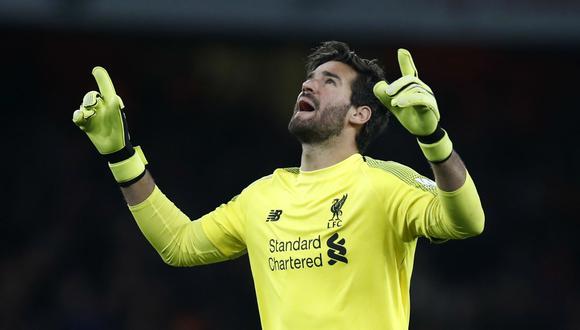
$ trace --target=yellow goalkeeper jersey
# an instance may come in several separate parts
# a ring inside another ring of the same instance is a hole
[[[381,161],[356,154],[333,166],[305,173],[297,168],[278,169],[271,175],[254,182],[233,199],[200,219],[203,230],[208,238],[223,255],[231,257],[247,251],[251,265],[263,329],[407,329],[410,311],[409,290],[417,238],[421,236],[431,239],[452,238],[441,225],[442,212],[435,182],[398,163]]]

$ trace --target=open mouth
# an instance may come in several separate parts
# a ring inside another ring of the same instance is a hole
[[[309,100],[304,98],[301,98],[298,103],[298,109],[299,111],[310,112],[315,111],[315,107],[313,103]]]

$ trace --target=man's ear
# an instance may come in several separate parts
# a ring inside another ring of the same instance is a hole
[[[360,106],[354,108],[354,111],[350,112],[349,117],[349,122],[356,125],[363,125],[370,120],[370,119],[372,115],[372,111],[370,107],[368,106]]]

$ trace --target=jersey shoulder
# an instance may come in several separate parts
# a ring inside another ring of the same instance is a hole
[[[247,196],[252,194],[261,189],[270,182],[271,182],[274,175],[275,174],[271,174],[264,176],[256,180],[247,186],[237,195],[231,198],[232,202],[237,200],[242,196]]]
[[[261,190],[273,184],[275,185],[279,185],[281,181],[285,181],[290,178],[295,177],[299,175],[300,171],[299,167],[287,167],[285,168],[278,168],[272,173],[268,175],[262,177],[256,180],[249,185],[244,189],[242,193],[256,192]]]
[[[275,173],[278,172],[279,172],[292,175],[298,175],[300,172],[300,168],[298,167],[287,167],[285,168],[281,168],[277,169]]]
[[[394,177],[404,184],[435,194],[437,193],[436,183],[432,180],[418,173],[414,170],[407,166],[394,161],[386,161],[374,159],[365,155],[365,162],[370,169],[378,175],[388,175]]]
[[[276,173],[272,173],[272,174],[267,175],[260,178],[256,180],[247,186],[244,190],[245,191],[253,191],[261,189],[266,185],[272,181],[275,174]]]

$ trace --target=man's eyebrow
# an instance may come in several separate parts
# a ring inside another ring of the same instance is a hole
[[[323,76],[330,77],[334,78],[342,82],[342,79],[337,75],[331,72],[327,71],[323,71],[322,74]],[[310,79],[314,76],[314,72],[312,70],[311,72],[307,74],[306,78],[309,79]]]
[[[341,78],[337,75],[331,72],[327,71],[323,71],[322,74],[325,76],[334,78],[340,81],[341,82],[342,82]]]

